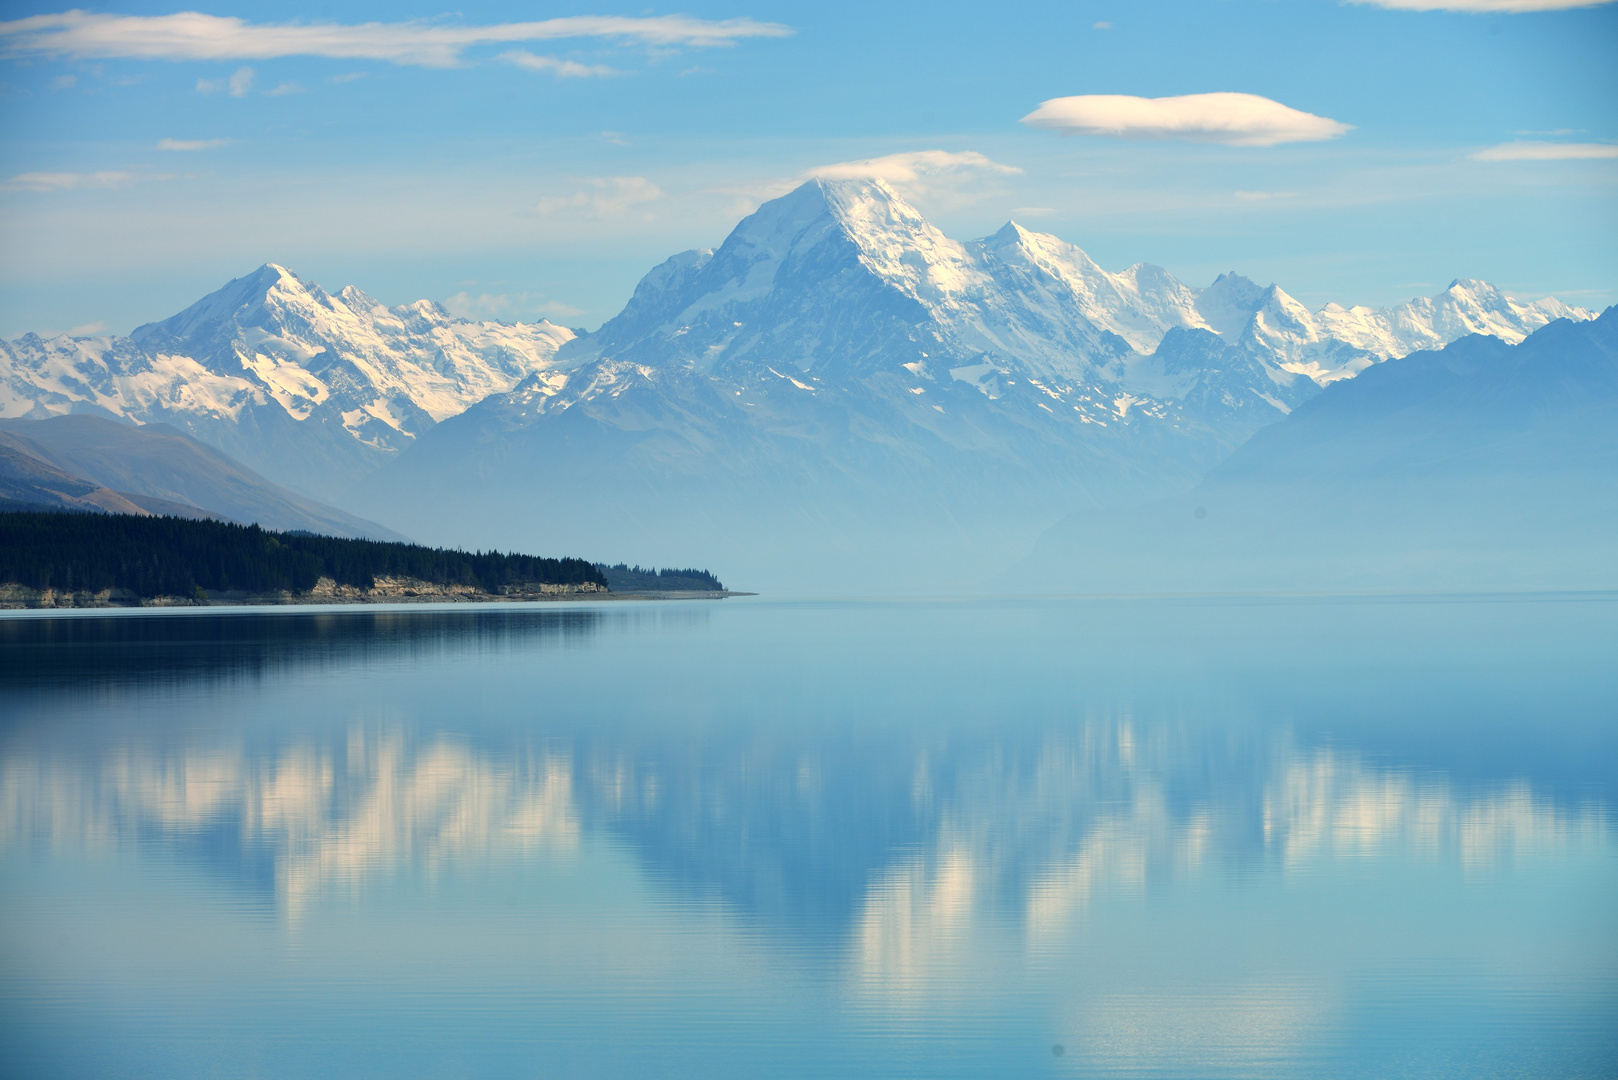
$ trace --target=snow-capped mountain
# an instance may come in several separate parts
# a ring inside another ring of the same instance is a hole
[[[351,286],[333,296],[278,265],[266,264],[162,322],[144,325],[127,337],[41,339],[34,334],[0,346],[0,416],[40,416],[88,410],[141,423],[161,420],[178,426],[279,482],[320,497],[332,498],[442,420],[548,366],[558,347],[574,336],[571,330],[545,322],[512,325],[456,319],[428,300],[389,309]]]
[[[1024,548],[1043,527],[1075,506],[1128,502],[1185,488],[1259,428],[1280,418],[1327,383],[1425,341],[1483,326],[1517,338],[1565,308],[1518,304],[1471,283],[1389,312],[1331,309],[1312,314],[1283,292],[1229,274],[1200,291],[1147,264],[1110,274],[1073,245],[1011,225],[981,241],[950,240],[879,180],[816,180],[758,208],[718,248],[678,254],[647,274],[619,317],[560,348],[548,368],[440,425],[354,491],[353,506],[427,539],[592,551],[596,557],[708,562],[753,583],[890,584],[962,580]]]
[[[945,236],[881,180],[817,180],[759,207],[716,249],[680,253],[647,273],[618,317],[584,337],[547,322],[513,325],[457,320],[429,301],[388,309],[351,286],[333,295],[273,264],[233,282],[179,314],[122,338],[25,338],[0,345],[0,416],[43,416],[77,410],[172,424],[302,493],[343,502],[425,540],[586,552],[597,558],[724,565],[731,576],[779,566],[787,542],[840,571],[878,550],[903,551],[924,577],[946,564],[971,575],[1027,546],[1039,529],[1078,506],[1130,502],[1186,488],[1251,435],[1334,382],[1379,361],[1479,331],[1513,342],[1554,318],[1591,316],[1551,300],[1523,304],[1480,282],[1458,281],[1441,295],[1386,309],[1307,308],[1281,290],[1229,273],[1200,290],[1147,263],[1109,273],[1073,244],[1010,223],[992,236],[964,243]]]
[[[621,315],[557,359],[563,369],[604,357],[659,367],[681,363],[706,374],[760,358],[813,375],[905,367],[918,379],[969,381],[992,395],[1019,373],[1099,424],[1125,417],[1119,399],[1127,396],[1147,413],[1167,415],[1195,389],[1190,371],[1166,382],[1164,365],[1150,360],[1169,330],[1206,330],[1246,355],[1251,385],[1243,390],[1279,409],[1375,362],[1481,332],[1514,343],[1556,317],[1591,318],[1594,314],[1550,299],[1521,304],[1484,282],[1458,280],[1440,295],[1381,310],[1332,304],[1313,313],[1274,284],[1265,289],[1232,272],[1199,291],[1147,263],[1109,274],[1073,244],[1009,223],[992,237],[964,243],[945,237],[882,181],[816,180],[765,206],[741,223],[718,251],[692,251],[673,257],[646,277]]]

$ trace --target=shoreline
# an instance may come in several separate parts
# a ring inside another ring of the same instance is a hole
[[[613,593],[567,596],[530,600],[496,597],[483,601],[410,600],[314,601],[295,603],[189,603],[151,606],[15,607],[0,608],[0,622],[64,618],[135,618],[148,616],[177,617],[229,614],[332,614],[365,610],[401,613],[496,609],[516,610],[553,605],[593,605],[627,602],[669,602],[695,600],[715,600],[759,595],[755,593],[694,591],[673,593]]]
[[[337,609],[366,607],[411,608],[433,607],[451,609],[472,606],[527,606],[532,604],[712,600],[758,595],[748,592],[725,590],[673,590],[614,592],[598,589],[553,588],[496,593],[468,589],[394,590],[315,590],[308,593],[228,594],[200,599],[169,596],[140,598],[110,590],[94,594],[58,594],[0,586],[0,617],[115,614],[199,613],[224,610],[285,611],[319,608]]]

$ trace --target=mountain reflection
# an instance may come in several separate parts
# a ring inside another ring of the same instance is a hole
[[[168,754],[122,750],[89,767],[29,755],[8,755],[0,766],[0,832],[8,848],[38,844],[91,851],[149,844],[204,858],[221,870],[268,866],[269,878],[247,872],[247,884],[272,886],[277,901],[294,910],[312,898],[353,894],[370,881],[404,872],[437,875],[468,859],[499,858],[543,848],[567,852],[578,842],[580,827],[567,757],[542,754],[491,759],[447,738],[412,747],[400,732],[369,736],[356,729],[342,748],[299,746],[259,759],[240,752],[186,750]]]
[[[209,614],[177,613],[139,619],[126,616],[0,619],[0,685],[12,691],[43,690],[57,693],[60,687],[211,685],[260,680],[279,674],[358,664],[399,655],[422,660],[454,650],[515,649],[538,640],[586,640],[606,625],[619,625],[636,616],[626,612],[571,608],[464,608],[459,609],[383,610]]]
[[[1453,860],[1478,869],[1515,854],[1552,851],[1606,836],[1602,809],[1557,807],[1522,783],[1471,793],[1444,780],[1370,765],[1336,749],[1300,749],[1285,739],[1212,740],[1166,726],[1146,728],[1124,721],[1088,721],[1029,748],[961,744],[951,753],[905,745],[841,756],[828,747],[796,747],[792,753],[728,745],[727,762],[608,744],[493,750],[443,735],[414,739],[403,729],[354,727],[345,738],[258,751],[240,747],[116,748],[93,757],[15,746],[0,758],[0,842],[8,849],[168,851],[272,896],[289,912],[320,899],[342,899],[398,875],[434,878],[466,865],[572,852],[591,829],[628,841],[645,871],[675,890],[720,898],[740,914],[787,933],[830,933],[849,943],[859,978],[887,992],[933,984],[938,966],[966,961],[955,947],[969,927],[990,922],[1018,928],[1032,950],[1065,932],[1097,896],[1134,894],[1204,872],[1294,873],[1325,862],[1393,856]]]
[[[1525,782],[1481,792],[1463,792],[1444,779],[1373,767],[1340,750],[1300,750],[1282,736],[1265,746],[1213,747],[1165,727],[1140,733],[1131,722],[1086,724],[1077,739],[1048,743],[1024,770],[1005,760],[988,761],[964,778],[959,795],[940,812],[930,841],[876,875],[855,918],[850,958],[859,984],[889,1002],[942,987],[972,987],[969,968],[983,952],[973,938],[1011,926],[1031,953],[1055,952],[1095,898],[1136,895],[1200,873],[1306,873],[1332,861],[1392,857],[1455,861],[1478,870],[1518,855],[1539,854],[1606,839],[1607,817],[1597,806],[1565,809],[1535,795]]]

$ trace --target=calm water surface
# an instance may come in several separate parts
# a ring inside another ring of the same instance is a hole
[[[772,602],[0,619],[0,1073],[10,1076],[743,1077],[1610,1077],[1618,1074],[1618,602],[1608,596],[1522,600]]]

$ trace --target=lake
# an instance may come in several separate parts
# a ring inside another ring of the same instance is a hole
[[[0,1073],[29,1077],[1610,1077],[1618,1073],[1618,596],[1420,599],[769,601],[227,612],[0,619]]]

